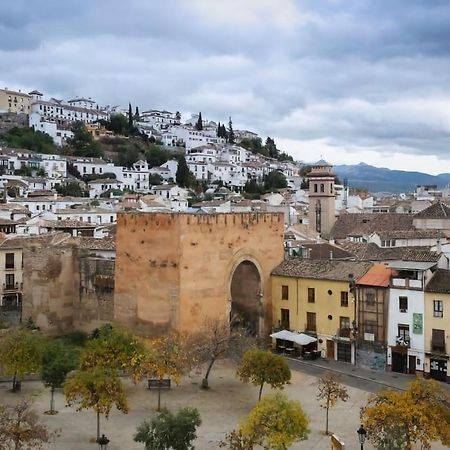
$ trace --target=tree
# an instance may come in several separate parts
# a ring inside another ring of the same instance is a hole
[[[133,116],[131,103],[129,103],[128,116],[128,126],[130,132],[133,128]]]
[[[55,185],[55,189],[57,193],[63,196],[81,197],[85,197],[88,196],[88,192],[82,188],[79,182],[75,181],[71,181],[63,184],[59,184]]]
[[[232,327],[235,320],[226,317],[221,317],[217,318],[206,318],[203,323],[202,328],[199,333],[193,336],[192,342],[187,343],[193,350],[199,363],[206,364],[206,372],[202,382],[202,388],[207,389],[209,385],[208,380],[211,371],[215,362],[219,359],[227,356],[231,346],[243,336],[241,329]]]
[[[231,117],[229,118],[228,129],[226,135],[228,143],[230,144],[234,144],[235,142],[235,136],[233,128],[232,121]]]
[[[58,433],[49,431],[47,427],[39,422],[39,417],[31,407],[32,403],[30,399],[25,399],[13,406],[6,406],[0,405],[0,449],[5,450],[9,449],[13,450],[21,450],[42,449],[44,443],[49,443]]]
[[[181,119],[181,113],[178,111],[176,111],[175,115],[175,119],[178,121],[182,120]]]
[[[75,121],[72,125],[71,129],[73,136],[67,139],[67,145],[72,149],[74,156],[93,157],[102,157],[102,151],[99,142],[94,140],[92,136],[87,130],[83,122],[81,121]]]
[[[166,377],[171,378],[176,384],[180,383],[182,375],[186,373],[194,363],[186,349],[184,338],[177,333],[171,333],[162,337],[153,339],[150,343],[149,355],[144,363],[146,373],[151,376],[157,378],[159,381],[157,411],[161,410],[161,381]]]
[[[109,121],[102,122],[106,129],[110,130],[119,135],[128,136],[129,132],[129,126],[127,118],[124,114],[116,113],[110,115]]]
[[[140,117],[138,105],[137,107],[136,105],[134,119],[135,121],[139,121]]]
[[[135,162],[136,163],[139,159],[140,155],[139,150],[134,147],[121,147],[119,148],[119,152],[118,159],[119,165],[131,168]]]
[[[34,130],[34,128],[25,128],[13,127],[2,135],[1,137],[8,145],[8,147],[15,148],[21,148],[47,154],[52,153],[57,153],[57,149],[51,136],[43,132]]]
[[[281,450],[286,449],[295,442],[307,439],[309,432],[309,420],[298,401],[289,400],[287,396],[279,392],[272,395],[264,397],[252,410],[242,424],[241,428],[243,435],[249,437],[252,442],[262,446],[266,449]]]
[[[178,166],[176,174],[176,182],[178,186],[187,188],[191,187],[195,185],[195,177],[189,169],[185,157],[181,156],[178,161]]]
[[[149,184],[150,186],[159,185],[163,182],[163,180],[162,176],[156,173],[149,175]]]
[[[329,427],[328,429],[329,421],[329,409],[335,406],[338,400],[346,401],[349,397],[346,388],[339,382],[339,378],[332,373],[328,372],[319,379],[317,399],[321,402],[320,406],[326,410],[326,425],[325,432],[328,436]]]
[[[179,410],[177,414],[174,414],[166,408],[162,409],[157,416],[140,424],[134,437],[134,441],[145,443],[145,450],[163,450],[167,449],[182,450],[189,450],[194,448],[192,443],[196,438],[196,429],[201,423],[200,415],[197,409],[186,407]]]
[[[281,171],[274,170],[265,176],[264,181],[264,187],[266,191],[271,191],[286,188],[287,186],[287,182],[286,178],[283,173],[279,172]]]
[[[197,131],[201,131],[203,130],[203,126],[202,113],[200,112],[198,116],[198,119],[195,125],[195,127]]]
[[[267,138],[265,144],[269,157],[273,158],[278,159],[279,153],[279,151],[276,146],[275,142],[272,138],[268,137]]]
[[[109,324],[105,324],[97,330],[86,344],[81,356],[81,361],[80,366],[82,370],[102,369],[110,372],[119,371],[130,375],[135,383],[143,377],[143,370],[142,365],[147,355],[146,347],[134,336],[127,332],[118,330],[114,328]]]
[[[159,166],[171,159],[171,155],[170,152],[159,146],[155,144],[150,144],[150,148],[146,153],[146,159],[150,167],[154,167]]]
[[[238,430],[233,430],[225,436],[224,440],[219,443],[219,447],[224,448],[231,450],[253,450],[255,444],[251,438],[243,434],[242,430],[240,429]]]
[[[221,137],[221,125],[219,121],[218,123],[216,132],[216,136],[218,137]]]
[[[244,192],[251,194],[261,195],[264,191],[264,186],[257,182],[256,179],[252,178],[245,183],[244,188]]]
[[[245,352],[242,359],[239,364],[237,370],[237,377],[244,383],[250,382],[256,386],[260,386],[258,399],[261,400],[261,396],[264,384],[268,384],[273,388],[281,388],[291,380],[291,371],[285,359],[278,355],[273,354],[272,352],[256,348],[252,348]]]
[[[414,444],[419,443],[423,449],[429,449],[432,441],[439,441],[445,446],[450,446],[450,393],[434,380],[418,379],[410,383],[407,390],[403,392],[384,390],[369,397],[368,403],[362,410],[362,421],[367,430],[368,439],[380,450],[410,450]]]
[[[113,406],[124,413],[128,413],[128,405],[122,382],[117,376],[115,371],[99,368],[91,370],[79,370],[72,376],[68,377],[64,384],[64,392],[69,406],[76,405],[77,411],[85,409],[93,409],[97,414],[97,440],[100,436],[100,415],[104,414],[107,419]]]
[[[50,387],[51,391],[50,409],[49,411],[50,415],[55,413],[54,406],[54,392],[56,388],[62,387],[68,373],[78,367],[78,353],[73,347],[66,344],[61,340],[47,342],[44,348],[42,360],[41,377],[46,386]]]
[[[20,382],[26,374],[35,373],[39,372],[42,361],[42,353],[43,345],[41,336],[38,332],[25,329],[18,329],[10,333],[0,340],[0,361],[3,367],[3,371],[5,375],[13,376],[13,382],[12,389],[14,393],[20,390]]]

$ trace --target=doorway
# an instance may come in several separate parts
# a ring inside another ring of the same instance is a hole
[[[409,355],[408,368],[409,368],[408,373],[411,374],[415,374],[416,372],[416,357],[411,355]]]
[[[332,340],[327,340],[326,342],[327,358],[332,359],[334,359],[334,341]]]

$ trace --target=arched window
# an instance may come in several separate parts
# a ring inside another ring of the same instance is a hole
[[[320,185],[320,192],[323,193],[325,192],[324,184],[322,182]]]

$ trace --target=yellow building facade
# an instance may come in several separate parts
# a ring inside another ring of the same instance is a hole
[[[365,263],[350,261],[327,261],[296,259],[292,259],[282,262],[272,273],[272,293],[274,328],[278,328],[307,333],[317,337],[317,349],[321,352],[320,356],[347,362],[354,362],[354,341],[353,330],[356,307],[353,294],[350,290],[349,280],[351,276],[355,281],[369,269],[371,263]]]
[[[424,371],[426,376],[442,381],[450,381],[450,347],[449,343],[450,337],[450,270],[438,269],[432,276],[425,289],[424,327],[425,353]]]
[[[19,113],[30,114],[31,110],[31,103],[32,97],[28,94],[18,91],[14,91],[6,89],[0,89],[0,112],[6,112]]]

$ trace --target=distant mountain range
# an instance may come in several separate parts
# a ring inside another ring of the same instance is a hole
[[[371,166],[364,163],[356,165],[338,165],[334,166],[334,171],[342,181],[347,178],[349,187],[365,188],[372,192],[388,192],[397,193],[414,191],[417,185],[437,185],[439,189],[450,184],[450,173],[443,173],[438,175],[434,175],[418,172],[412,172],[397,170],[393,170]]]

